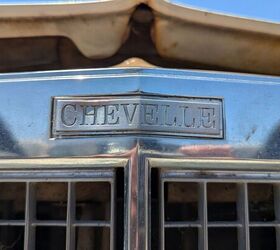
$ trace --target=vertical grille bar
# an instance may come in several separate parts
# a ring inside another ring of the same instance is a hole
[[[35,250],[35,228],[32,224],[34,221],[36,211],[35,196],[35,184],[33,183],[27,182],[26,185],[26,200],[25,219],[25,233],[24,246],[24,250]]]
[[[277,250],[280,250],[280,229],[279,225],[280,219],[280,184],[274,184],[274,199],[275,215],[275,219],[277,223],[276,230],[276,240]]]
[[[75,191],[75,183],[73,182],[68,182],[68,192],[67,211],[67,218],[66,245],[66,250],[74,250],[75,248],[75,229],[73,226],[73,222],[75,221],[75,217],[76,211],[75,213],[76,208],[75,203],[76,198]]]
[[[115,239],[114,235],[115,229],[115,220],[116,202],[116,191],[115,172],[114,173],[114,177],[111,182],[111,198],[110,215],[110,249],[114,249],[115,243]]]
[[[242,227],[238,229],[238,246],[239,250],[250,250],[249,230],[249,223],[248,204],[248,191],[247,184],[245,183],[239,183],[238,186],[238,218],[242,225]]]
[[[162,230],[160,230],[161,236],[160,234],[161,240],[160,239],[161,248],[163,250],[165,249],[165,213],[164,196],[164,181],[161,177],[160,186],[160,210],[161,208],[160,217],[160,226]]]
[[[207,208],[207,186],[206,182],[201,182],[203,183],[199,183],[199,220],[201,224],[201,227],[199,227],[199,250],[208,250],[208,232],[207,234],[208,228]]]

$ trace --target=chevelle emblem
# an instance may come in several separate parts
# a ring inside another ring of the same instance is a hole
[[[222,100],[217,98],[199,98],[141,95],[122,95],[124,96],[82,97],[54,97],[53,102],[52,133],[52,137],[89,136],[104,134],[152,134],[169,135],[223,138]]]

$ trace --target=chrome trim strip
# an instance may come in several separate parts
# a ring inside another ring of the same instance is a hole
[[[235,159],[213,159],[209,158],[203,159],[192,158],[194,159],[178,158],[149,158],[149,163],[151,167],[164,168],[172,168],[172,166],[176,166],[176,168],[184,168],[186,165],[189,168],[203,170],[245,170],[258,171],[264,169],[268,171],[280,171],[280,160],[253,160],[239,159],[241,160]]]
[[[28,169],[35,169],[39,168],[44,169],[61,169],[82,168],[86,168],[88,169],[93,167],[102,168],[108,168],[123,167],[127,164],[128,160],[124,158],[110,158],[105,158],[46,158],[34,159],[30,158],[22,159],[0,159],[0,169],[13,170],[15,169],[20,170],[24,169],[24,173]],[[42,173],[41,171],[38,173]],[[18,171],[15,172],[18,173]]]

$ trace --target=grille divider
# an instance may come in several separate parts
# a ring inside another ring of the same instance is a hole
[[[0,226],[25,226],[25,220],[0,220]]]
[[[39,221],[37,220],[31,223],[33,224],[30,225],[35,226],[39,226],[54,227],[65,227],[67,226],[65,221],[56,220],[50,221]]]
[[[201,182],[203,183],[199,183],[199,199],[198,203],[199,209],[198,214],[199,212],[199,219],[201,226],[198,230],[199,232],[199,237],[198,235],[199,241],[199,250],[208,250],[208,230],[207,226],[208,221],[207,210],[207,186],[206,182]]]
[[[276,242],[277,250],[280,250],[280,184],[274,184],[273,188],[274,190],[274,197],[275,217],[276,223],[277,223],[275,228],[276,234]]]
[[[116,177],[116,173],[114,171],[114,176],[112,179],[110,183],[111,185],[111,192],[110,203],[111,201],[110,208],[110,243],[110,249],[114,249],[115,243],[115,239],[114,235],[115,229],[115,215],[114,211],[116,211],[116,185],[115,181]]]
[[[36,210],[35,197],[35,185],[37,184],[28,182],[26,184],[26,199],[25,218],[25,229],[24,246],[24,250],[35,250],[35,235],[36,237],[35,230],[35,226],[32,226],[33,221],[34,222]]]
[[[67,219],[66,226],[67,224],[66,233],[66,250],[74,250],[75,248],[75,228],[73,227],[73,223],[75,219],[76,210],[75,203],[76,198],[75,191],[75,182],[68,182],[68,191],[67,210]]]
[[[161,177],[160,186],[160,204],[161,209],[160,214],[160,228],[163,230],[160,230],[161,235],[159,236],[161,237],[160,244],[160,249],[164,250],[165,248],[165,226],[166,228],[165,221],[165,210],[164,193],[164,187],[165,183],[163,179]],[[162,173],[161,174],[162,176]]]
[[[237,222],[208,222],[208,228],[213,227],[211,228],[227,227],[241,228],[244,226],[241,223]]]
[[[201,228],[204,226],[200,224],[202,223],[198,221],[199,222],[171,222],[167,221],[169,222],[165,222],[165,228],[190,228],[192,227],[197,228]]]
[[[241,223],[242,223],[242,227],[238,227],[238,249],[241,250],[250,250],[249,228],[249,222],[248,201],[248,194],[247,183],[239,183],[237,187],[238,187],[238,197],[237,206],[238,218]]]
[[[111,222],[109,221],[104,221],[106,222],[102,221],[75,221],[72,223],[72,227],[93,227],[97,228],[98,227],[104,227],[111,228]]]

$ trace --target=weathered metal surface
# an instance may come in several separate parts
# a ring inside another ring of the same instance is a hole
[[[213,11],[190,7],[187,1],[180,5],[176,2],[169,2],[162,0],[141,1],[125,0],[115,1],[92,1],[71,3],[63,2],[56,4],[52,2],[47,3],[19,5],[13,4],[0,4],[0,27],[1,31],[0,38],[9,38],[55,36],[62,36],[70,38],[84,55],[90,58],[108,58],[116,53],[129,34],[129,20],[134,10],[139,4],[144,3],[152,9],[155,17],[153,27],[153,39],[159,54],[164,57],[190,62],[225,68],[229,70],[273,74],[280,74],[279,66],[280,56],[279,42],[280,38],[279,20],[268,17],[265,21],[257,18],[248,18],[235,14],[231,15]]]
[[[279,60],[280,56],[279,35],[265,35],[261,33],[249,31],[242,31],[239,29],[226,28],[221,26],[214,26],[190,20],[180,20],[173,18],[157,16],[154,27],[154,40],[158,51],[160,55],[175,59],[186,60],[198,63],[220,67],[224,67],[230,70],[261,73],[272,74],[280,74]]]
[[[134,7],[133,1],[126,1],[118,0],[116,1],[93,1],[70,3],[37,3],[31,2],[28,4],[18,3],[0,4],[0,27],[1,31],[0,38],[32,37],[53,36],[62,36],[70,38],[78,47],[81,52],[88,57],[93,58],[102,58],[111,56],[117,51],[125,39],[129,28],[128,25],[129,19]]]
[[[46,36],[64,36],[70,38],[78,47],[81,52],[85,55],[92,58],[102,58],[111,56],[115,53],[125,39],[128,28],[129,15],[125,13],[120,14],[100,15],[97,16],[93,15],[67,17],[61,18],[53,17],[36,19],[32,18],[23,20],[15,19],[0,19],[0,27],[2,31],[0,35],[0,38],[35,37]]]

